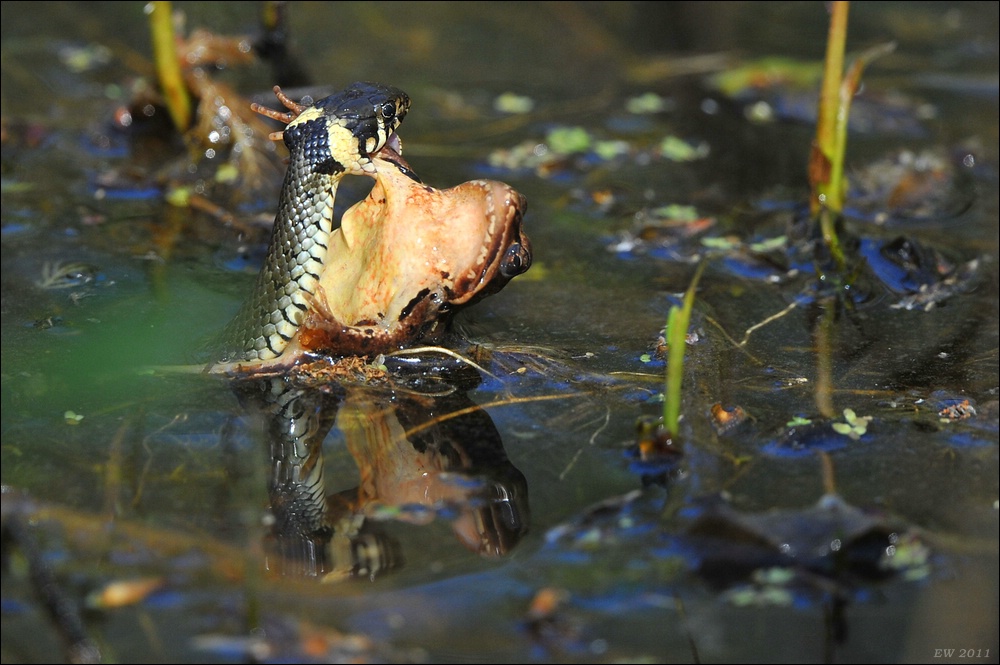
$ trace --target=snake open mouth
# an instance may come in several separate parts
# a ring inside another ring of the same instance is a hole
[[[402,143],[400,138],[396,132],[392,132],[386,142],[382,150],[390,150],[400,155],[402,151]]]
[[[377,152],[370,156],[374,159],[379,159],[392,164],[399,169],[402,173],[416,182],[421,183],[422,181],[402,155],[402,143],[400,137],[394,131],[389,137],[383,147]]]

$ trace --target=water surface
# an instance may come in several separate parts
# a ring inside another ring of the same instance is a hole
[[[30,541],[106,660],[212,662],[259,660],[482,662],[747,661],[828,662],[997,661],[998,340],[997,3],[855,3],[851,10],[848,50],[895,40],[895,51],[871,64],[853,110],[847,162],[853,190],[846,233],[865,263],[848,310],[833,308],[809,261],[785,249],[808,193],[805,166],[813,130],[814,87],[721,90],[717,75],[767,56],[817,63],[824,52],[827,17],[822,3],[292,3],[286,7],[290,40],[312,83],[332,91],[354,80],[379,80],[407,90],[414,104],[401,130],[406,156],[425,181],[442,189],[479,176],[504,180],[526,195],[535,262],[530,271],[460,316],[458,351],[475,356],[487,374],[443,359],[434,378],[408,376],[408,391],[336,386],[243,385],[169,369],[195,362],[202,344],[230,318],[249,289],[263,253],[280,180],[280,154],[256,186],[235,192],[212,184],[213,160],[191,158],[180,141],[116,129],[115,112],[140,94],[151,51],[142,3],[3,3],[3,121],[2,292],[4,521],[12,527],[10,564],[4,571],[3,656],[10,663],[66,660],[61,640],[26,572]],[[706,262],[693,314],[676,454],[644,462],[636,450],[636,423],[661,414],[664,365],[653,349],[671,306],[679,303],[700,259]],[[318,432],[298,454],[322,468],[327,526],[316,527],[309,502],[274,471],[290,455],[286,414],[276,403],[310,414]],[[249,35],[259,27],[258,3],[176,3],[190,29]],[[553,129],[581,128],[617,157],[593,149],[540,165],[516,156],[523,144],[552,151]],[[211,72],[244,96],[272,105],[273,70],[259,64]],[[926,189],[889,190],[881,182],[910,155],[932,160]],[[235,224],[164,200],[176,183],[190,185],[232,213]],[[120,607],[96,608],[93,594],[113,582],[153,579],[150,592]],[[968,267],[932,307],[906,306],[920,285]],[[817,396],[826,358],[834,419],[824,419]],[[532,100],[529,113],[509,113],[494,106],[505,92]],[[667,224],[667,206],[684,206],[705,223]],[[730,430],[713,419],[713,407],[747,414]],[[850,424],[845,408],[868,420],[851,436],[830,427]],[[669,139],[689,148],[688,160],[662,149]],[[899,258],[920,250],[929,259],[900,267]],[[344,182],[344,206],[365,187]]]

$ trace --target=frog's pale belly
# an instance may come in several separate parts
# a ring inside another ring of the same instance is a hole
[[[519,228],[506,228],[520,223],[524,204],[521,195],[505,184],[492,181],[471,181],[445,191],[418,184],[391,167],[379,169],[378,181],[367,199],[344,214],[341,228],[331,236],[331,247],[320,282],[326,311],[335,320],[348,325],[376,325],[389,331],[408,316],[407,308],[415,300],[434,293],[442,299],[441,304],[454,306],[468,302],[498,276],[498,263],[511,242],[525,242]]]
[[[344,213],[340,228],[331,235],[327,258],[313,302],[303,324],[298,345],[301,350],[338,355],[384,352],[421,339],[438,337],[458,308],[499,289],[530,265],[530,243],[520,227],[526,206],[524,197],[505,183],[487,180],[470,181],[444,191],[414,181],[392,163],[376,158],[376,182],[368,197]]]

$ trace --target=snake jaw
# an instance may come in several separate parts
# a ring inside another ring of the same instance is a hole
[[[360,167],[368,176],[376,177],[378,169],[375,163],[376,158],[391,162],[400,168],[405,171],[410,171],[408,164],[403,159],[401,155],[402,149],[402,141],[398,134],[393,131],[389,135],[383,145],[374,152],[370,152],[367,161],[359,165]]]
[[[384,147],[384,148],[388,148],[396,153],[396,154],[401,155],[402,153],[402,143],[401,139],[396,132],[392,132],[388,138]]]
[[[395,167],[403,174],[412,180],[418,183],[422,183],[422,181],[402,155],[402,142],[400,137],[394,131],[390,136],[385,145],[373,156],[373,164],[376,159],[385,165],[390,164]],[[377,178],[377,167],[373,176]]]

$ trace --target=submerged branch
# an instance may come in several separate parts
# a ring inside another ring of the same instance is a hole
[[[26,559],[30,583],[39,601],[44,608],[61,638],[63,652],[69,663],[102,663],[101,651],[88,633],[82,616],[74,599],[57,577],[49,562],[46,551],[42,547],[34,533],[35,515],[30,500],[6,487],[4,491],[4,505],[3,534],[5,557],[9,546],[17,547]]]

